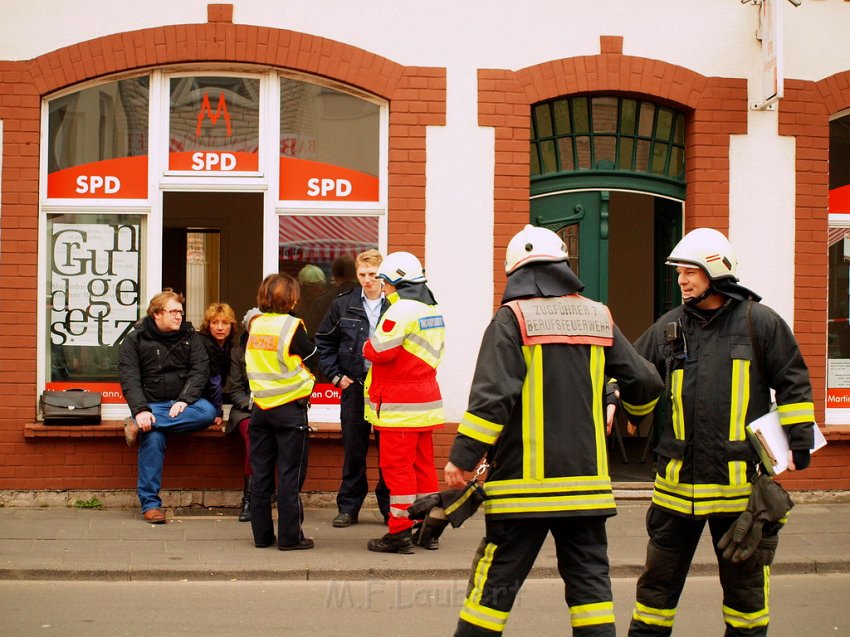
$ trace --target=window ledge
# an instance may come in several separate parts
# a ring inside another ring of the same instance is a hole
[[[123,420],[105,420],[97,425],[46,425],[42,422],[26,422],[24,428],[24,439],[49,438],[100,438],[123,437]],[[340,436],[341,432],[339,423],[310,422],[311,437],[331,438]],[[219,429],[208,429],[190,433],[190,435],[205,437],[222,437],[226,435]]]

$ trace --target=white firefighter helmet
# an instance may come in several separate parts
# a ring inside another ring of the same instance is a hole
[[[422,283],[426,282],[426,278],[421,263],[417,257],[409,252],[401,251],[391,253],[384,258],[379,267],[377,277],[382,279],[393,285],[397,285],[401,282]]]
[[[548,229],[528,224],[510,240],[506,250],[505,269],[506,273],[510,274],[514,271],[530,263],[539,262],[558,262],[565,261],[569,258],[565,243],[556,233]]]
[[[713,280],[728,278],[738,281],[736,272],[737,268],[737,260],[734,249],[728,239],[720,232],[711,228],[697,228],[686,234],[674,248],[667,259],[666,264],[674,266],[699,267]]]

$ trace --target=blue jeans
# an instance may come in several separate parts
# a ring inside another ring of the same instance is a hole
[[[202,398],[193,404],[187,406],[183,412],[172,418],[169,414],[169,410],[175,401],[156,403],[150,403],[151,410],[157,421],[150,431],[139,433],[138,466],[138,477],[137,490],[142,512],[163,506],[159,496],[166,445],[166,433],[186,433],[206,429],[214,420],[216,413],[212,403]]]

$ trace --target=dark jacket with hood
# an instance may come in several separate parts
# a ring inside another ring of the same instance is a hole
[[[584,286],[564,262],[529,264],[510,274],[501,306],[484,333],[467,406],[448,458],[461,469],[472,470],[486,452],[491,464],[484,488],[487,517],[506,518],[614,515],[615,505],[607,464],[604,406],[606,376],[619,378],[622,403],[630,414],[650,413],[663,387],[659,373],[641,358],[613,322],[606,306],[578,295]]]
[[[209,360],[202,338],[189,322],[183,322],[179,330],[172,332],[161,332],[152,317],[146,317],[138,322],[122,342],[119,351],[118,370],[122,391],[133,415],[150,410],[150,403],[176,401],[192,404],[202,396],[209,374]]]

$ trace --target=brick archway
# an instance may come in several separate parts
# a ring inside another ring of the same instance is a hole
[[[509,239],[529,219],[529,164],[530,108],[533,103],[562,96],[592,93],[629,94],[669,103],[688,112],[686,140],[686,226],[710,225],[724,231],[728,228],[729,167],[728,151],[730,135],[746,133],[747,120],[747,87],[744,79],[705,77],[685,68],[655,60],[621,55],[622,39],[602,36],[602,54],[550,61],[516,71],[479,70],[479,124],[496,129],[494,273],[495,289],[494,303],[498,303],[502,290],[501,257]]]
[[[25,445],[22,424],[36,419],[38,308],[43,299],[38,286],[39,155],[42,99],[52,93],[84,82],[161,67],[198,63],[241,64],[293,70],[328,79],[368,92],[389,102],[388,205],[390,212],[389,248],[408,250],[423,256],[425,243],[425,208],[426,126],[445,126],[446,69],[405,66],[344,43],[286,30],[234,24],[211,4],[208,23],[173,25],[115,34],[68,46],[26,61],[0,61],[0,119],[3,123],[2,200],[0,234],[3,238],[3,258],[0,262],[0,298],[15,304],[17,310],[0,316],[0,332],[8,355],[0,365],[0,384],[6,388],[6,407],[0,418],[0,442],[16,459],[0,469],[0,480],[21,489],[117,488],[134,484],[132,453],[104,453],[102,443],[94,439],[76,439],[71,456],[101,466],[96,480],[90,473],[68,470],[68,444],[60,439]],[[171,478],[171,488],[225,488],[238,477],[217,468],[234,464],[233,453],[210,441],[200,444],[212,460],[194,467],[184,478]],[[312,478],[309,489],[334,491],[338,486],[336,478]],[[171,462],[192,464],[191,457],[178,451]]]

